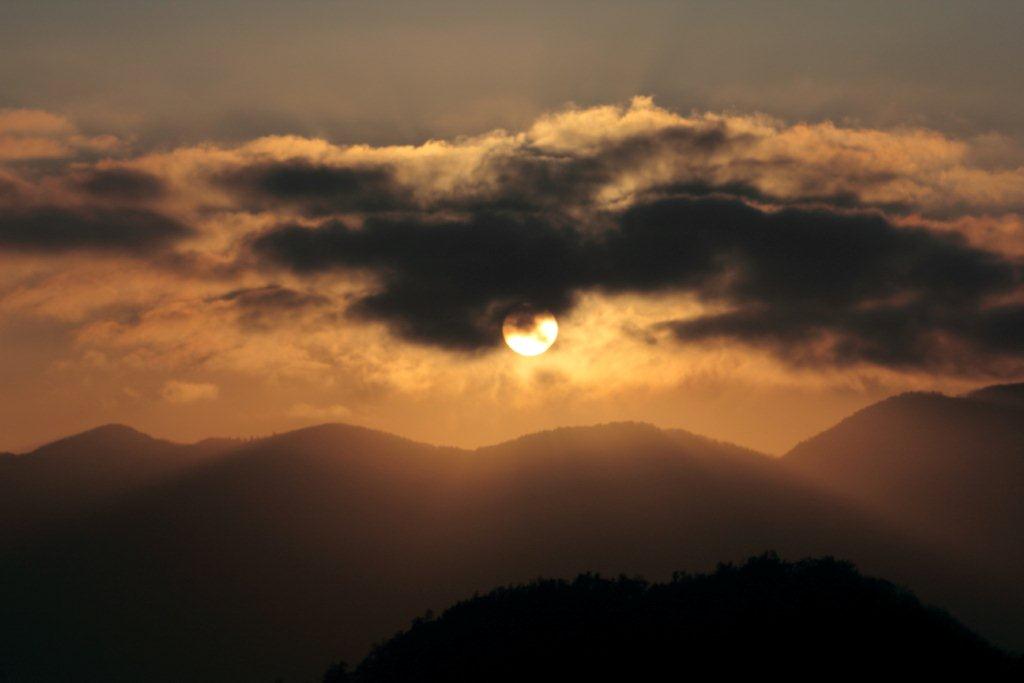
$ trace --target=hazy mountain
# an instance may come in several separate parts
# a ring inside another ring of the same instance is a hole
[[[1024,468],[1024,412],[989,398],[1013,394],[1004,387],[995,387],[957,399],[935,394],[906,394],[883,401],[858,412],[831,429],[795,447],[783,461],[812,482],[882,516],[916,536],[978,561],[980,568],[1000,572],[1010,580],[1024,575]]]
[[[1015,384],[1005,384],[989,386],[966,394],[965,396],[972,399],[1018,409],[1024,409],[1024,383],[1017,383]]]
[[[543,580],[496,590],[455,604],[436,619],[428,614],[377,648],[350,674],[342,663],[331,668],[325,683],[439,683],[451,681],[515,682],[529,680],[635,681],[641,683],[701,675],[727,680],[763,678],[765,672],[785,670],[788,681],[821,680],[834,676],[875,679],[882,670],[890,677],[954,676],[969,680],[1018,680],[1022,663],[991,647],[944,612],[922,605],[913,594],[890,583],[860,575],[850,564],[827,558],[788,563],[766,554],[741,566],[723,565],[710,575],[676,575],[663,585],[622,577],[612,581],[588,574],[571,581]]]
[[[38,533],[43,527],[73,518],[93,506],[99,505],[129,491],[180,473],[197,463],[235,447],[239,442],[232,440],[208,440],[191,446],[152,438],[124,425],[106,425],[44,446],[26,454],[0,456],[0,540],[0,547],[15,542],[28,532]]]
[[[1005,635],[1004,616],[1024,613],[999,587],[979,582],[974,566],[957,564],[949,553],[934,553],[881,519],[799,481],[778,460],[682,432],[665,432],[640,423],[553,430],[475,451],[430,446],[357,427],[327,424],[245,444],[182,447],[119,429],[74,437],[92,453],[116,453],[134,464],[173,460],[175,467],[104,497],[104,504],[86,506],[14,553],[0,554],[0,599],[17,631],[0,642],[0,660],[13,680],[238,680],[312,680],[339,656],[354,661],[426,607],[446,605],[470,593],[539,576],[572,576],[585,571],[667,578],[674,570],[698,571],[772,548],[790,558],[828,554],[851,558],[868,571],[914,586],[927,600],[948,606],[985,634]],[[54,452],[79,467],[73,439],[20,458]],[[58,466],[53,476],[69,479]]]

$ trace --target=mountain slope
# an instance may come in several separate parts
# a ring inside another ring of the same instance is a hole
[[[944,591],[932,563],[901,555],[912,544],[806,487],[789,482],[771,460],[741,468],[732,450],[698,439],[684,448],[679,438],[646,425],[623,424],[551,431],[476,451],[432,447],[360,428],[329,424],[251,443],[121,498],[116,505],[74,519],[26,551],[0,560],[0,599],[21,628],[0,644],[0,656],[25,680],[61,680],[72,671],[107,680],[234,680],[279,677],[302,680],[317,675],[337,654],[356,659],[376,640],[392,633],[425,605],[443,605],[471,592],[542,575],[569,576],[588,570],[665,577],[676,569],[696,569],[774,547],[789,557],[838,552],[901,580],[926,577],[932,593]]]
[[[214,440],[194,445],[184,445],[156,439],[123,425],[106,425],[46,445],[26,454],[0,457],[0,539],[0,546],[21,539],[30,532],[37,533],[46,527],[60,523],[132,490],[181,473],[197,463],[237,447],[238,442],[231,440]]]
[[[545,432],[475,451],[435,447],[356,427],[329,424],[244,444],[122,493],[67,519],[14,553],[0,553],[0,601],[18,630],[0,642],[0,658],[13,680],[66,680],[70,677],[109,680],[309,680],[340,655],[353,661],[426,606],[448,604],[467,594],[540,576],[571,576],[587,571],[666,578],[674,570],[696,570],[772,548],[789,557],[832,554],[851,558],[867,570],[914,586],[926,599],[946,605],[988,634],[1000,606],[1019,617],[1024,609],[978,582],[973,570],[929,551],[874,517],[800,482],[775,460],[689,434],[663,431],[644,424],[613,424]]]
[[[967,393],[965,397],[973,400],[985,402],[1012,408],[1024,410],[1024,382],[1014,384],[1003,384],[991,386]]]
[[[1009,574],[1024,573],[1024,546],[1018,542],[1024,532],[1024,412],[986,401],[929,394],[907,394],[883,401],[859,412],[829,430],[795,447],[782,461],[811,482],[890,519],[914,535],[982,559],[985,565],[1003,567]]]

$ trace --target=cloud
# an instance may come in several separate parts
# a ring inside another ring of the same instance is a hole
[[[86,193],[95,197],[104,199],[138,201],[158,199],[166,193],[166,187],[163,181],[155,175],[134,169],[113,167],[96,169],[89,172],[79,179],[79,187]]]
[[[80,133],[70,120],[46,111],[27,109],[0,109],[0,162],[67,158],[83,153],[103,154],[119,149],[121,142],[115,137],[110,135],[90,136]]]
[[[159,251],[174,242],[192,234],[192,229],[175,219],[147,209],[118,208],[101,206],[74,207],[44,206],[17,206],[0,211],[0,250],[58,253],[84,249],[138,253]]]
[[[880,130],[838,126],[830,122],[791,125],[762,115],[699,113],[683,116],[656,106],[649,98],[635,97],[627,106],[572,108],[544,117],[522,132],[497,131],[450,141],[430,141],[418,146],[343,146],[292,136],[271,136],[231,149],[199,147],[147,158],[148,167],[193,178],[203,174],[220,190],[228,192],[235,206],[261,210],[283,209],[311,217],[350,212],[487,210],[527,210],[619,208],[664,190],[671,194],[680,187],[782,205],[810,203],[849,207],[874,207],[897,213],[911,212],[934,219],[984,213],[1019,211],[1024,205],[1024,167],[977,165],[988,142],[958,140],[921,128]]]
[[[154,387],[169,400],[210,393],[180,388],[187,378],[216,377],[218,411],[199,410],[206,431],[261,431],[291,427],[297,421],[357,420],[433,440],[489,440],[558,423],[633,418],[688,425],[725,437],[754,412],[779,446],[811,426],[778,429],[786,401],[799,400],[826,424],[867,398],[913,388],[961,392],[992,377],[1024,377],[1024,167],[1001,140],[963,140],[916,128],[873,130],[823,122],[790,124],[756,114],[674,113],[640,98],[620,105],[563,109],[521,129],[407,145],[340,145],[319,139],[275,135],[238,144],[207,143],[174,149],[112,148],[108,155],[69,143],[80,132],[60,118],[30,117],[10,136],[63,141],[62,157],[0,159],[0,336],[11,380],[4,397],[25,416],[63,406],[66,422],[128,404],[121,387]],[[549,352],[526,363],[502,349],[500,323],[505,312],[525,299],[559,315],[560,338]],[[171,405],[162,400],[138,407],[173,430]]]
[[[219,386],[209,383],[197,383],[174,380],[168,380],[161,389],[161,396],[165,401],[176,404],[182,404],[215,399],[219,394]]]
[[[287,412],[289,417],[306,420],[329,421],[348,420],[352,418],[354,414],[352,410],[346,406],[338,404],[323,406],[316,406],[306,403],[296,403]]]
[[[821,362],[869,362],[887,365],[925,365],[942,360],[944,346],[934,338],[941,334],[977,353],[1011,353],[1024,336],[1014,323],[1014,308],[990,308],[991,301],[1016,293],[1021,277],[1019,265],[1005,257],[970,246],[958,236],[893,225],[880,215],[808,209],[762,210],[732,199],[681,197],[639,203],[605,220],[611,227],[596,233],[571,220],[512,213],[479,213],[460,220],[368,219],[357,229],[337,220],[314,228],[284,225],[254,240],[255,252],[303,274],[339,269],[369,269],[378,275],[379,289],[354,302],[354,313],[388,322],[400,334],[413,341],[466,351],[499,346],[499,322],[509,309],[524,300],[563,314],[571,310],[580,292],[594,290],[612,293],[687,291],[729,313],[664,324],[683,342],[717,337],[770,346],[784,356],[830,335],[829,351],[813,356]]]
[[[332,302],[330,297],[312,291],[299,291],[275,283],[263,286],[237,289],[209,298],[208,302],[221,302],[230,304],[238,311],[240,324],[249,329],[267,329],[280,326],[284,318],[293,318],[311,311],[316,311],[329,307]]]
[[[393,338],[429,349],[481,352],[500,347],[500,322],[506,311],[525,301],[571,317],[585,296],[676,296],[697,302],[698,310],[665,308],[658,323],[633,332],[666,348],[708,347],[719,341],[761,348],[793,365],[819,367],[870,364],[888,368],[941,368],[966,373],[1022,361],[1017,307],[1023,299],[1019,255],[1024,253],[1024,168],[996,162],[977,143],[918,128],[874,130],[824,122],[789,124],[759,114],[673,113],[640,96],[623,105],[566,109],[541,118],[525,129],[403,146],[342,145],[294,136],[272,136],[233,146],[209,144],[112,160],[0,169],[0,250],[38,256],[103,250],[110,259],[122,254],[175,271],[148,304],[134,298],[113,327],[130,339],[131,320],[192,330],[180,317],[215,316],[245,332],[383,323]],[[21,115],[24,121],[6,125],[18,135],[76,136],[74,126],[58,117]],[[197,324],[188,348],[222,349],[223,338]],[[42,277],[18,281],[9,301],[32,302]],[[325,361],[303,350],[293,355],[313,367]],[[103,310],[118,308],[110,294]]]
[[[330,302],[327,297],[312,292],[301,292],[276,284],[270,284],[259,287],[236,289],[213,298],[214,301],[227,301],[236,303],[240,308],[255,310],[290,310],[323,305]]]
[[[390,170],[384,167],[341,167],[314,163],[300,158],[285,161],[254,164],[229,171],[217,179],[221,185],[240,194],[243,199],[259,209],[283,204],[297,207],[309,215],[327,215],[345,212],[393,211],[408,206],[411,200],[409,190],[396,183]]]
[[[509,308],[527,300],[559,314],[571,308],[574,285],[594,278],[578,232],[537,217],[484,214],[467,219],[428,223],[412,218],[404,220],[369,219],[357,230],[338,220],[313,229],[287,225],[259,236],[252,245],[257,254],[301,272],[312,273],[341,268],[373,270],[383,282],[380,290],[355,301],[351,310],[356,315],[388,321],[399,334],[413,341],[469,351],[495,345],[501,320]]]

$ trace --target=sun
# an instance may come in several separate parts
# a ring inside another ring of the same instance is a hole
[[[548,311],[525,305],[515,309],[507,315],[504,321],[502,330],[505,341],[509,348],[521,355],[530,357],[539,355],[548,350],[557,338],[559,328],[556,318]]]

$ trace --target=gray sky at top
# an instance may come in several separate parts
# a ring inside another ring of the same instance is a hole
[[[539,113],[573,102],[580,105],[623,101],[635,94],[649,94],[670,109],[761,111],[792,121],[830,119],[867,125],[925,125],[965,136],[995,130],[1021,139],[1024,126],[1024,1],[925,2],[691,2],[633,1],[460,2],[196,1],[3,0],[0,4],[0,107],[37,107],[69,115],[88,129],[135,134],[142,143],[164,146],[210,139],[228,141],[269,133],[317,134],[342,142],[405,142],[523,126]]]

